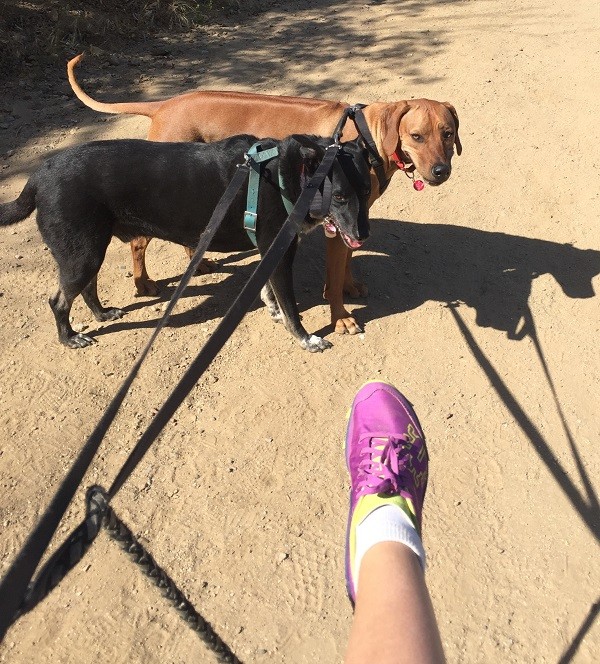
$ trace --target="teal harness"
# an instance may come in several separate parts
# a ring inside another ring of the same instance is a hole
[[[277,147],[263,150],[260,142],[253,144],[246,154],[248,163],[250,167],[250,172],[248,186],[246,210],[244,214],[244,228],[253,244],[257,246],[256,236],[257,218],[257,212],[259,188],[263,165],[267,162],[280,154]],[[293,204],[284,193],[284,183],[278,168],[278,179],[282,201],[289,216],[293,208]]]

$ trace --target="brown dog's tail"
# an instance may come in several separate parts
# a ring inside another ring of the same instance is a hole
[[[27,218],[36,208],[36,192],[37,188],[34,179],[30,178],[18,198],[14,201],[0,205],[0,226],[8,226],[19,222]]]
[[[114,114],[131,114],[147,116],[151,118],[158,110],[162,103],[161,101],[150,102],[112,103],[105,103],[94,100],[82,90],[74,75],[74,69],[84,56],[83,53],[76,56],[67,63],[67,73],[70,84],[76,96],[87,106],[96,111]]]

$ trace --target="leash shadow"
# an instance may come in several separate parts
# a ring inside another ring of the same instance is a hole
[[[591,606],[589,611],[581,626],[573,640],[560,658],[557,664],[570,664],[573,660],[587,633],[589,632],[600,612],[600,598],[599,596],[595,603]]]
[[[600,541],[600,503],[562,408],[537,332],[533,315],[528,303],[534,279],[550,273],[568,298],[590,298],[595,296],[592,279],[600,273],[600,251],[576,248],[571,245],[444,224],[423,224],[404,221],[376,220],[371,226],[371,236],[355,259],[357,276],[368,285],[371,294],[363,307],[354,312],[367,329],[370,321],[409,312],[430,300],[439,302],[448,307],[472,355],[548,470],[594,537]],[[578,488],[555,456],[548,442],[518,402],[496,369],[485,355],[459,313],[459,302],[476,310],[476,326],[495,328],[512,340],[531,339],[553,399],[582,487]],[[297,290],[313,305],[320,302],[324,267],[322,240],[314,234],[306,239],[296,263]]]
[[[219,283],[207,280],[211,275],[199,275],[195,277],[196,283],[191,283],[183,292],[180,302],[188,299],[203,298],[201,302],[184,311],[177,311],[177,307],[170,317],[167,327],[175,328],[198,325],[224,316],[256,267],[256,262],[246,265],[226,266],[244,257],[240,254],[228,254],[223,260],[219,259],[219,267],[215,273],[223,277]],[[86,334],[94,338],[110,334],[138,329],[154,329],[162,316],[162,308],[170,299],[184,273],[182,273],[172,277],[156,280],[161,292],[158,296],[149,298],[140,298],[120,308],[127,314],[143,309],[160,307],[156,315],[147,320],[127,320],[127,316],[116,321],[104,324],[101,328],[86,330]],[[251,312],[263,307],[262,303],[258,297],[247,312]],[[253,252],[243,252],[250,256]]]

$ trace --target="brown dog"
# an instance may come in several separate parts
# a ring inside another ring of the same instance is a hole
[[[234,92],[198,91],[182,94],[166,100],[150,102],[104,103],[94,100],[82,90],[74,75],[74,69],[82,57],[83,53],[69,61],[67,67],[69,81],[75,94],[84,104],[97,111],[106,113],[143,115],[152,119],[147,139],[157,141],[194,141],[209,142],[244,133],[263,138],[283,139],[292,133],[303,133],[331,137],[347,104],[339,101]],[[387,103],[377,102],[364,107],[364,116],[384,164],[385,172],[388,179],[399,169],[397,154],[409,173],[417,171],[428,184],[438,185],[449,179],[454,146],[460,156],[461,146],[458,134],[458,116],[452,104],[423,99]],[[355,297],[367,295],[367,288],[353,279],[350,269],[351,250],[338,235],[327,239],[326,278],[324,296],[329,302],[335,332],[355,334],[362,330],[344,307],[343,293]],[[142,295],[156,294],[158,289],[148,276],[145,266],[145,251],[150,238],[140,237],[131,242],[134,267],[134,279],[138,293]],[[348,141],[358,136],[353,124],[350,120],[344,129],[343,138]],[[370,205],[381,195],[377,178],[373,173]]]

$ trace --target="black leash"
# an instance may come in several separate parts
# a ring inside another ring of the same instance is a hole
[[[190,280],[233,199],[248,176],[248,168],[245,164],[240,166],[216,207],[189,265],[171,299],[164,314],[132,369],[85,444],[43,515],[0,584],[0,641],[22,610],[25,597],[29,598],[26,609],[30,610],[50,592],[65,574],[52,583],[53,575],[45,568],[43,584],[47,592],[43,593],[36,591],[37,578],[28,588],[36,568],[86,472],[143,362],[159,332],[165,325],[177,301]],[[106,495],[108,502],[116,494],[202,374],[231,335],[256,298],[295,236],[307,213],[316,191],[331,168],[340,146],[335,144],[328,147],[324,158],[306,187],[301,193],[289,217],[229,310],[140,438]],[[99,531],[94,524],[90,529],[85,519],[71,534],[59,549],[63,553],[69,542],[75,542],[83,555]]]
[[[376,175],[379,183],[380,195],[384,192],[389,185],[390,179],[387,178],[383,164],[383,160],[380,155],[365,118],[362,110],[367,106],[364,104],[356,104],[346,108],[336,127],[334,134],[334,141],[339,142],[342,136],[343,130],[348,118],[352,119],[369,155],[369,163]]]
[[[164,314],[121,387],[106,409],[96,427],[86,442],[37,525],[32,532],[0,584],[0,641],[3,637],[25,594],[28,585],[54,533],[105,436],[155,340],[168,321],[175,304],[194,274],[202,257],[238,191],[244,183],[248,174],[248,167],[241,164],[215,209],[207,227],[202,235],[195,253],[172,297]]]

